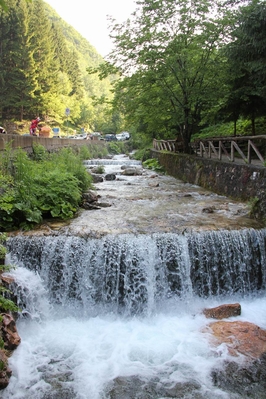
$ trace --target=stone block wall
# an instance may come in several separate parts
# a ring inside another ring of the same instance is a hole
[[[151,150],[151,156],[157,159],[168,174],[177,178],[185,182],[198,185],[218,194],[227,196],[240,201],[250,202],[251,206],[251,216],[262,221],[262,218],[266,224],[266,167],[229,162],[203,158],[197,156],[178,153],[162,152]]]
[[[10,143],[10,144],[13,149],[20,148],[31,154],[33,143],[39,144],[45,147],[49,151],[54,151],[60,148],[67,147],[73,147],[90,146],[92,140],[81,140],[67,139],[53,138],[33,136],[24,136],[8,134],[6,135],[0,135],[0,151],[4,150],[6,145]],[[98,145],[104,145],[104,141],[98,141]]]

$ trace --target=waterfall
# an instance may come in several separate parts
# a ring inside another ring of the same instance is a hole
[[[18,266],[12,273],[16,281],[14,291],[23,313],[16,323],[22,342],[9,361],[13,373],[8,386],[1,394],[3,399],[92,399],[167,398],[232,399],[231,393],[215,387],[211,376],[213,369],[222,368],[229,355],[225,345],[220,345],[217,351],[212,348],[202,330],[209,322],[202,313],[203,306],[216,306],[227,300],[241,301],[242,314],[238,319],[255,323],[262,328],[266,328],[265,315],[266,306],[265,291],[265,254],[266,230],[245,229],[236,231],[217,231],[186,234],[158,233],[150,235],[108,235],[99,239],[65,235],[43,236],[15,236],[8,239],[8,261]],[[244,399],[241,394],[233,393],[235,399]],[[247,396],[254,399],[258,397],[254,389],[254,396]]]
[[[63,306],[68,312],[79,312],[83,315],[91,315],[101,312],[112,312],[131,316],[140,314],[149,315],[163,306],[166,301],[190,300],[194,297],[207,298],[213,296],[240,294],[245,295],[265,289],[266,277],[265,247],[266,229],[258,230],[246,229],[237,231],[217,231],[188,234],[180,234],[126,235],[108,235],[100,239],[95,239],[70,236],[53,236],[37,237],[17,236],[8,240],[8,249],[13,262],[37,273],[43,281],[52,303]]]

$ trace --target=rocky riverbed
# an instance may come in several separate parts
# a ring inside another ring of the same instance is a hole
[[[234,201],[229,198],[215,194],[198,186],[187,184],[172,177],[142,168],[141,164],[131,165],[128,157],[119,155],[114,157],[112,161],[108,160],[95,160],[86,166],[90,171],[96,166],[103,165],[104,171],[96,180],[94,194],[96,201],[90,210],[81,210],[78,216],[66,226],[53,222],[47,222],[48,230],[60,231],[64,230],[71,234],[75,234],[98,237],[107,234],[123,234],[127,233],[142,234],[147,234],[159,232],[194,232],[204,230],[232,230],[244,228],[258,228],[262,227],[259,222],[249,218],[249,204]],[[116,177],[112,181],[105,178],[107,174],[112,174]],[[128,175],[126,169],[130,169]]]

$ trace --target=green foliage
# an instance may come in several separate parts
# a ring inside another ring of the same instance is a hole
[[[61,126],[66,122],[65,113],[66,105],[72,110],[68,120],[76,127],[83,127],[89,130],[94,129],[97,123],[102,124],[111,117],[109,102],[113,95],[110,90],[110,78],[100,81],[98,76],[87,75],[87,67],[97,67],[103,60],[89,42],[85,39],[73,28],[61,19],[47,3],[41,0],[30,1],[24,0],[0,0],[0,5],[7,5],[6,12],[0,12],[0,22],[1,62],[0,66],[1,98],[0,111],[1,119],[9,121],[12,117],[16,120],[31,119],[37,114],[48,120],[54,119],[57,125]],[[94,99],[104,97],[107,101],[94,106]]]
[[[206,139],[212,137],[220,137],[233,136],[235,132],[234,131],[236,126],[236,134],[239,136],[248,136],[252,135],[252,124],[250,120],[240,118],[242,119],[237,120],[235,127],[233,122],[228,122],[222,123],[201,129],[198,133],[192,136],[192,141],[199,139]],[[262,118],[258,118],[256,122],[256,131],[258,135],[264,135],[266,130],[266,117]]]
[[[259,198],[257,197],[253,197],[255,198],[251,198],[248,203],[249,209],[249,213],[252,218],[256,212],[258,208],[259,202]]]
[[[3,151],[1,151],[0,162],[0,170],[5,174],[11,174],[13,165],[12,162],[13,157],[12,146],[12,142],[10,141],[9,143],[5,144],[5,147]],[[1,184],[0,187],[2,186]]]
[[[96,144],[91,143],[90,148],[90,152],[91,156],[88,158],[86,159],[101,158],[105,158],[108,154],[108,150],[106,146],[103,146]]]
[[[109,142],[108,145],[108,152],[111,154],[120,154],[121,152],[119,143],[115,142]]]
[[[204,113],[207,113],[212,104],[218,101],[226,89],[222,82],[224,65],[224,58],[217,50],[225,42],[228,31],[229,17],[225,18],[228,13],[228,7],[218,0],[214,1],[202,0],[195,2],[189,2],[185,0],[173,1],[159,1],[143,0],[138,3],[139,11],[135,13],[133,18],[122,25],[114,24],[112,32],[116,46],[111,58],[113,66],[119,66],[123,79],[116,82],[114,103],[117,109],[123,109],[126,115],[126,120],[136,125],[139,132],[143,132],[153,138],[181,137],[186,151],[189,151],[189,144],[192,134],[196,131]],[[219,19],[214,11],[217,6],[219,10]]]
[[[34,142],[32,146],[32,159],[36,161],[41,161],[47,158],[48,154],[46,148],[43,146]]]
[[[45,152],[41,146],[35,146],[36,151],[33,157],[38,161],[29,158],[27,154],[22,150],[18,150],[13,154],[12,175],[0,170],[0,178],[2,195],[0,197],[0,229],[7,230],[17,228],[29,228],[37,223],[41,223],[44,217],[54,217],[62,219],[67,219],[72,217],[78,209],[81,199],[82,193],[92,186],[92,178],[83,164],[81,157],[69,149],[64,148],[57,153],[49,154]]]
[[[4,312],[9,311],[15,312],[19,311],[19,309],[12,300],[6,299],[3,294],[11,292],[0,284],[0,312]],[[4,264],[5,258],[7,251],[5,244],[7,238],[6,234],[1,233],[0,236],[0,274],[4,272],[9,271],[13,268],[13,266]],[[1,338],[0,340],[0,348],[1,346]]]
[[[81,160],[87,160],[92,158],[91,153],[88,147],[87,146],[83,146],[79,148],[79,156]]]
[[[266,79],[265,64],[266,42],[266,9],[265,2],[261,2],[256,0],[248,1],[248,6],[241,7],[238,13],[234,29],[231,34],[232,38],[227,46],[225,46],[224,52],[227,56],[228,74],[225,83],[228,85],[230,93],[226,96],[222,110],[228,119],[236,121],[240,117],[249,118],[252,123],[251,128],[253,136],[256,132],[255,119],[261,116],[265,116],[266,92]]]
[[[0,294],[0,308],[1,312],[5,312],[9,311],[13,312],[17,312],[20,310],[18,306],[11,300],[6,298]],[[0,292],[10,292],[9,290],[5,290],[4,288],[0,286]]]
[[[153,171],[164,173],[164,168],[159,164],[158,160],[153,158],[154,159],[148,159],[142,163],[145,168],[155,170]]]
[[[1,372],[4,371],[7,366],[6,363],[2,360],[0,360],[0,370]]]
[[[78,179],[72,173],[57,170],[53,171],[48,170],[41,176],[38,172],[32,182],[33,194],[35,194],[35,206],[29,214],[24,210],[28,221],[37,223],[41,221],[43,215],[50,215],[56,218],[67,219],[72,217],[77,210],[81,199],[81,192]]]
[[[143,148],[136,151],[135,151],[133,155],[134,159],[142,161],[142,162],[147,160],[148,158],[149,160],[150,152],[150,147],[148,148]]]
[[[7,236],[6,235],[6,234],[1,233],[0,236],[0,261],[6,260],[5,259],[5,258],[7,251],[4,245],[6,241]],[[1,272],[1,267],[3,266],[0,266],[0,270]],[[2,261],[1,263],[3,263]]]
[[[104,174],[105,170],[104,165],[99,165],[94,169],[96,174]]]

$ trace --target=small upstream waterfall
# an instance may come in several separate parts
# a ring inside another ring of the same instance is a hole
[[[116,159],[99,159],[85,160],[84,163],[85,166],[89,166],[94,165],[92,166],[98,165],[113,166],[117,166],[117,165],[121,166],[123,165],[132,167],[133,166],[142,166],[142,162],[137,160],[129,159],[120,157]]]

